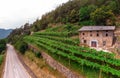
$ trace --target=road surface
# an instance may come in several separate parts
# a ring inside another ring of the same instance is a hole
[[[29,74],[28,74],[26,70],[21,63],[16,54],[15,50],[12,45],[8,44],[7,45],[7,51],[6,60],[4,72],[3,78],[31,78]]]

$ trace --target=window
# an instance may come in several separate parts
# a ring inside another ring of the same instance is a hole
[[[91,47],[97,47],[97,41],[91,41]]]
[[[85,33],[82,34],[85,35]]]
[[[107,45],[106,44],[106,41],[103,41],[103,46]]]
[[[106,32],[106,37],[108,37],[108,34]]]
[[[97,38],[99,36],[98,32],[97,34]]]
[[[89,35],[92,36],[92,34]]]
[[[90,31],[90,36],[92,36],[92,31]]]
[[[84,39],[84,43],[87,43],[86,39],[85,41]]]

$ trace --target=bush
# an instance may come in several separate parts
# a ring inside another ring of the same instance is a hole
[[[72,25],[69,23],[68,23],[65,28],[68,30],[66,31],[71,31],[72,29]]]
[[[25,54],[25,52],[28,48],[28,47],[27,43],[26,43],[22,41],[18,41],[15,45],[16,48],[23,54]]]
[[[1,65],[3,60],[3,56],[1,54],[0,56],[0,65]]]
[[[90,20],[86,21],[79,22],[79,25],[83,26],[94,25],[96,24],[94,21]]]
[[[112,24],[110,25],[114,25],[115,20],[115,16],[113,12],[111,11],[113,10],[111,10],[105,6],[101,6],[103,7],[98,8],[93,12],[90,14],[91,19],[96,22],[97,25],[106,25],[107,20],[110,19],[108,20],[112,21]]]
[[[35,52],[35,56],[39,58],[41,57],[41,53],[39,52]]]
[[[90,18],[90,14],[94,11],[96,10],[97,6],[93,5],[91,5],[87,6],[81,7],[79,11],[80,21],[82,21]]]
[[[0,42],[0,55],[2,52],[3,51],[6,49],[6,40],[5,39],[1,39]]]

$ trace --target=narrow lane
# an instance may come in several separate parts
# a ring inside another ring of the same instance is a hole
[[[7,45],[7,51],[6,60],[4,72],[3,78],[31,78],[29,74],[28,74],[26,70],[23,66],[18,58],[16,53],[15,50],[12,45],[8,44]]]

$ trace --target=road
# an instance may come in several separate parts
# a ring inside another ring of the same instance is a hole
[[[3,78],[31,78],[29,74],[28,74],[26,70],[21,63],[15,51],[15,50],[12,45],[8,44],[7,45],[7,52],[5,66]]]

